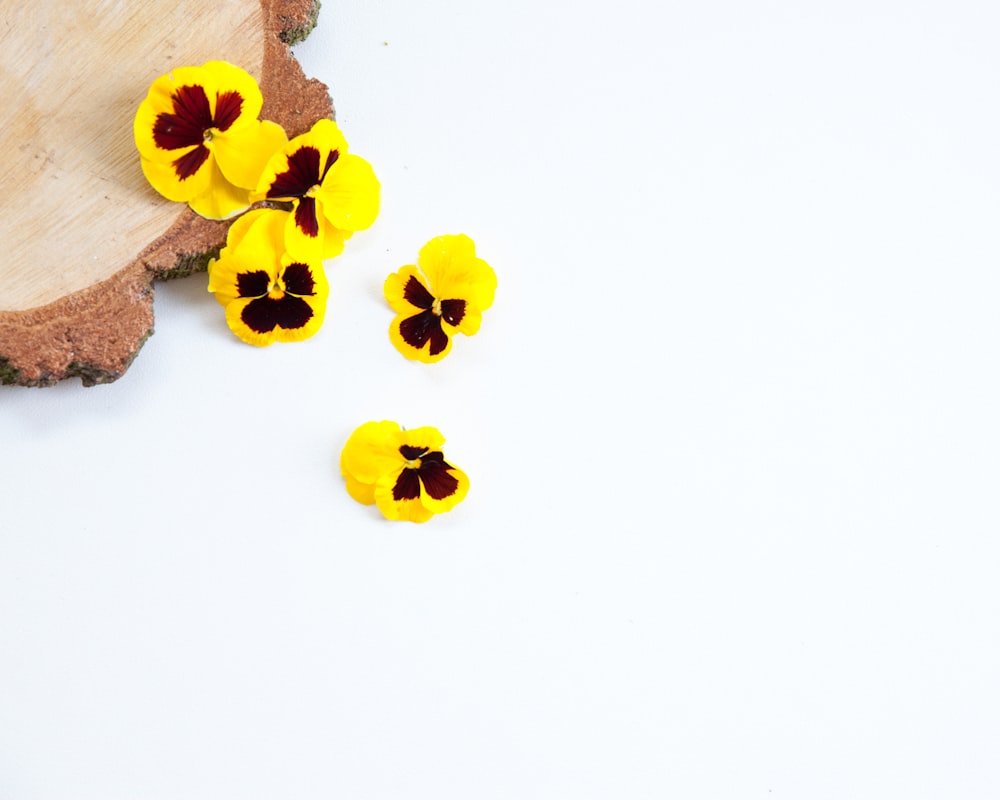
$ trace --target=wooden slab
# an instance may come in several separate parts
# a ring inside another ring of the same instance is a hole
[[[258,79],[265,99],[262,117],[282,124],[291,137],[308,129],[317,119],[334,114],[326,85],[306,79],[287,46],[305,37],[315,24],[319,0],[75,0],[36,0],[30,4],[0,0],[0,94],[5,100],[0,135],[0,237],[5,255],[0,261],[0,382],[40,386],[78,375],[87,386],[119,378],[153,330],[153,280],[181,276],[203,268],[224,241],[229,223],[204,220],[182,205],[163,200],[145,181],[131,135],[134,113],[154,79],[174,67],[221,59],[243,67]]]

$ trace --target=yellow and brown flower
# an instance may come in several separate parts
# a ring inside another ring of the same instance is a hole
[[[476,257],[474,241],[464,235],[445,235],[431,240],[420,251],[417,265],[408,265],[388,276],[384,284],[384,296],[397,315],[390,326],[390,338],[395,347],[407,358],[427,363],[440,361],[451,351],[451,336],[457,333],[472,335],[479,331],[483,312],[492,305],[497,284],[495,272],[486,262]]]
[[[209,263],[209,289],[226,311],[227,322],[235,334],[244,341],[257,346],[266,346],[278,341],[300,341],[311,337],[322,326],[329,289],[321,263],[291,259],[284,248],[285,212],[272,209],[262,209],[250,212],[234,222],[230,229],[226,245],[218,258]]]
[[[342,450],[340,464],[349,494],[357,501],[367,505],[375,504],[387,519],[424,522],[436,514],[447,512],[464,499],[469,490],[469,480],[465,473],[445,460],[442,449],[445,439],[437,429],[428,426],[405,431],[395,421],[367,422],[353,432]]]
[[[287,140],[283,129],[275,123],[257,119],[264,101],[256,81],[244,70],[223,61],[211,61],[199,67],[180,67],[154,81],[137,111],[134,121],[134,137],[144,173],[152,186],[167,199],[188,203],[198,214],[213,219],[225,219],[245,210],[250,204],[249,193],[256,186],[266,162]]]
[[[344,242],[352,233],[370,227],[378,214],[380,195],[379,183],[370,164],[362,158],[347,152],[347,142],[337,125],[331,120],[321,119],[309,131],[293,139],[271,158],[263,172],[252,199],[291,202],[292,212],[287,221],[286,248],[296,257],[314,260],[334,257],[343,250]]]

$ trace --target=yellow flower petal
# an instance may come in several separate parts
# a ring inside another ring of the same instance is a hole
[[[289,213],[278,209],[256,209],[242,216],[231,225],[227,237],[227,248],[239,253],[245,258],[257,258],[270,266],[280,263],[285,252],[284,243],[284,227]]]
[[[445,437],[441,434],[439,430],[431,426],[423,426],[401,431],[394,436],[397,447],[406,446],[414,448],[420,448],[432,451],[441,449],[446,441]]]
[[[232,132],[217,134],[212,140],[210,148],[223,174],[229,182],[237,186],[251,190],[256,188],[264,168],[271,157],[286,143],[287,139],[284,129],[278,124],[268,121],[261,121]]]
[[[440,498],[433,497],[428,490],[432,488],[427,478],[422,477],[422,491],[420,501],[423,506],[432,514],[444,513],[451,510],[467,496],[470,485],[468,477],[463,471],[449,464],[446,473],[457,481],[457,485],[452,493]]]
[[[186,202],[207,192],[211,186],[212,175],[210,169],[201,169],[183,179],[178,176],[176,168],[172,164],[141,158],[140,162],[143,173],[152,187],[166,199],[177,202]],[[190,152],[195,148],[188,148],[186,152]]]
[[[237,297],[226,305],[225,314],[227,323],[232,332],[243,341],[257,347],[263,347],[270,346],[274,341],[272,334],[274,332],[263,333],[252,329],[243,321],[242,316],[251,302],[254,302],[255,298],[243,298]]]
[[[442,360],[451,352],[452,341],[449,335],[442,330],[438,319],[437,329],[432,331],[432,336],[425,339],[418,345],[413,343],[413,334],[404,334],[408,327],[418,326],[413,321],[426,316],[428,312],[418,312],[411,314],[402,314],[397,316],[390,325],[389,332],[390,340],[396,349],[408,359],[426,363],[435,363]],[[433,327],[436,323],[431,319],[428,324]]]
[[[373,494],[375,503],[385,518],[394,521],[405,521],[423,523],[430,520],[434,515],[419,499],[396,500],[393,496],[393,487],[396,483],[402,470],[382,477],[375,486]]]
[[[460,265],[476,258],[475,245],[471,238],[463,234],[438,236],[428,241],[419,251],[418,262],[422,270],[431,282],[435,283],[441,279],[441,272],[452,270],[452,265],[456,263]]]
[[[300,298],[286,295],[278,301],[267,296],[256,298],[238,298],[226,305],[226,318],[230,328],[243,341],[258,347],[268,346],[276,342],[294,342],[308,339],[320,329],[325,312],[326,297]]]
[[[323,252],[322,256],[324,260],[338,256],[343,252],[345,243],[353,234],[353,232],[334,228],[324,221],[323,224]]]
[[[441,300],[453,298],[465,300],[470,307],[481,312],[492,306],[497,285],[496,272],[484,261],[476,257],[474,242],[466,235],[444,235],[431,240],[421,249],[418,260],[419,267],[426,276],[433,295]]]
[[[206,63],[200,68],[210,76],[210,86],[215,90],[210,99],[213,116],[218,116],[219,112],[217,105],[218,97],[228,92],[234,92],[239,95],[241,103],[238,115],[230,130],[243,124],[250,125],[258,119],[263,105],[263,97],[256,80],[246,70],[227,62],[215,60]]]
[[[237,283],[240,271],[246,271],[247,267],[240,264],[238,260],[224,248],[219,258],[210,261],[208,267],[209,278],[208,291],[212,293],[219,304],[224,308],[239,297]]]
[[[375,504],[375,484],[370,484],[362,483],[349,474],[344,474],[346,488],[350,496],[356,501],[365,505],[371,505]]]
[[[429,296],[431,291],[427,288],[426,280],[415,265],[407,265],[402,267],[396,272],[389,275],[384,283],[383,292],[387,301],[394,311],[400,314],[408,315],[423,309],[427,306],[417,305],[407,298],[407,287],[412,277]],[[409,295],[413,295],[412,289]]]
[[[324,217],[335,228],[350,231],[358,231],[371,227],[378,214],[380,203],[380,185],[370,164],[359,156],[343,154],[328,172],[317,195],[317,201]]]
[[[467,336],[475,335],[480,329],[482,320],[482,313],[476,309],[473,305],[469,304],[466,307],[460,321],[457,325],[450,325],[446,319],[442,318],[442,328],[447,335],[454,336],[457,332]]]
[[[222,248],[219,257],[210,261],[208,267],[209,280],[208,291],[214,293],[216,300],[224,307],[239,296],[238,281],[239,274],[262,270],[267,273],[269,282],[275,278],[280,267],[283,243],[282,211],[262,209],[249,212],[235,220],[229,227],[226,246]],[[277,238],[273,233],[277,226]]]
[[[234,185],[224,178],[218,165],[213,159],[202,171],[208,176],[209,185],[205,192],[188,199],[188,203],[191,209],[203,217],[214,220],[223,220],[231,218],[245,211],[250,205],[249,190]]]
[[[342,474],[349,475],[358,482],[373,486],[381,475],[402,468],[403,460],[399,452],[398,435],[400,431],[399,424],[391,421],[367,422],[360,426],[351,434],[342,451],[340,463]]]
[[[300,221],[305,210],[300,208],[300,203],[296,202],[293,211],[288,213],[284,225],[284,239],[285,247],[291,257],[308,261],[321,261],[324,257],[324,231],[320,224],[315,228],[313,233],[307,233],[303,228]]]

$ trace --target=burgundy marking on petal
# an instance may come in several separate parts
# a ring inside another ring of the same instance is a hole
[[[432,329],[430,335],[430,346],[429,351],[430,355],[434,356],[439,354],[447,348],[449,341],[449,337],[443,330],[441,326],[439,317],[435,317],[437,324],[436,328]]]
[[[328,153],[319,183],[322,183],[332,166],[339,158],[339,151],[333,150]]]
[[[154,142],[159,149],[172,150],[203,144],[205,131],[212,127],[212,114],[204,88],[200,85],[180,86],[171,96],[175,112],[159,114],[154,122],[153,133]]]
[[[418,470],[409,468],[404,468],[399,475],[393,488],[393,499],[397,501],[412,500],[419,498],[420,492],[420,478]]]
[[[315,294],[315,281],[310,267],[303,263],[295,262],[286,267],[283,274],[285,288],[288,293],[299,296],[311,296]]]
[[[417,349],[422,349],[434,332],[441,333],[441,327],[440,318],[429,309],[416,315],[403,319],[400,324],[400,334],[405,342]]]
[[[241,320],[252,330],[259,333],[267,333],[278,327],[288,330],[301,328],[306,325],[313,316],[313,310],[304,299],[285,294],[280,300],[265,296],[254,299],[242,310]]]
[[[317,217],[315,199],[312,197],[303,197],[299,201],[294,213],[296,225],[302,233],[311,238],[316,238],[319,233],[319,221]]]
[[[458,326],[465,315],[466,307],[466,301],[461,299],[449,299],[441,302],[442,317],[450,324],[454,326]]]
[[[242,110],[244,99],[236,90],[217,94],[216,107],[214,122],[214,127],[219,131],[226,131],[239,117]]]
[[[407,461],[416,459],[422,456],[426,452],[427,448],[416,447],[408,445],[401,445],[399,451]]]
[[[268,199],[280,199],[303,198],[309,190],[320,182],[320,152],[315,147],[304,146],[287,156],[288,169],[276,175],[266,195]]]
[[[179,179],[183,181],[195,174],[207,160],[209,156],[209,149],[202,144],[172,162],[172,166]]]
[[[248,297],[260,297],[267,294],[270,281],[268,273],[262,270],[243,273],[237,273],[237,296],[245,298]]]
[[[434,297],[427,289],[419,279],[411,275],[405,285],[403,295],[405,300],[415,307],[423,309],[431,309],[434,302]]]
[[[435,452],[424,457],[419,473],[420,479],[428,495],[435,500],[441,500],[455,494],[459,485],[459,480],[449,472],[450,465],[443,461],[443,454]],[[442,460],[434,460],[431,456],[439,456]]]

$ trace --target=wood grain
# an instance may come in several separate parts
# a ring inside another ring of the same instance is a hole
[[[153,79],[173,67],[220,58],[242,66],[258,79],[266,101],[262,117],[281,123],[292,137],[333,111],[325,85],[306,79],[286,44],[304,37],[315,22],[318,4],[315,0],[204,0],[141,1],[83,0],[74,4],[51,0],[22,4],[4,0],[0,18],[0,84],[8,114],[0,129],[0,235],[6,254],[0,262],[0,382],[38,386],[79,375],[87,386],[120,378],[153,328],[151,281],[199,271],[223,242],[229,223],[204,220],[180,205],[164,200],[144,181],[132,138],[132,118]]]

